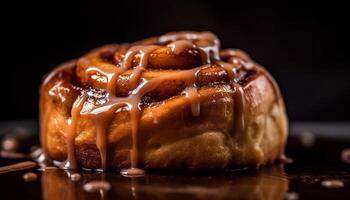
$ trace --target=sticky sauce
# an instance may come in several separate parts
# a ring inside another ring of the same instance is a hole
[[[86,99],[86,97],[78,97],[76,101],[73,104],[73,106],[71,112],[71,117],[68,121],[69,129],[68,127],[67,138],[67,160],[64,164],[63,168],[68,169],[75,169],[77,168],[77,164],[75,156],[75,144],[74,146],[75,138],[76,128],[79,118],[82,107]]]
[[[217,66],[222,67],[227,74],[229,80],[229,84],[233,91],[235,126],[235,132],[244,132],[245,128],[245,96],[244,89],[239,81],[240,77],[240,70],[246,71],[253,70],[267,74],[266,71],[251,61],[251,59],[244,53],[238,50],[227,50],[220,52],[220,41],[215,35],[209,32],[178,32],[164,35],[143,44],[141,42],[129,47],[122,55],[116,65],[103,60],[98,52],[82,58],[77,61],[76,65],[85,70],[85,76],[87,77],[94,73],[98,73],[106,83],[105,89],[108,100],[104,103],[95,107],[87,113],[82,114],[89,116],[95,124],[96,130],[96,145],[100,155],[101,161],[101,168],[105,171],[108,167],[108,153],[107,149],[108,139],[108,132],[109,126],[115,114],[119,108],[124,108],[129,111],[131,123],[131,141],[130,158],[131,164],[130,169],[125,169],[120,172],[126,176],[138,176],[144,174],[144,170],[140,169],[142,159],[139,154],[139,142],[140,122],[142,114],[141,102],[143,97],[157,88],[166,81],[182,81],[186,86],[182,93],[189,103],[191,112],[193,116],[199,116],[201,112],[199,88],[196,84],[198,76],[198,72],[202,69],[213,66]],[[190,52],[197,51],[200,55],[201,66],[196,66],[191,69],[175,70],[171,73],[149,79],[142,78],[142,74],[149,66],[149,61],[154,52],[161,48],[168,48],[168,55],[180,55],[184,52]],[[72,107],[71,116],[67,122],[68,126],[67,137],[67,160],[64,164],[64,168],[71,169],[79,168],[75,156],[74,142],[76,133],[76,128],[83,106],[88,97],[79,96]],[[130,70],[132,71],[128,81],[130,90],[127,96],[118,96],[117,82],[122,74]],[[49,117],[42,114],[41,124],[42,128],[42,134],[44,134],[45,118]],[[272,77],[268,76],[269,79],[274,86],[274,90],[279,94],[278,89]],[[45,151],[45,135],[42,135],[43,150]],[[58,74],[59,69],[52,72]],[[47,84],[49,78],[42,84]]]
[[[195,86],[191,86],[187,88],[182,92],[184,93],[186,98],[190,101],[191,105],[191,111],[194,117],[195,116],[199,116],[200,114],[200,108],[199,95],[196,87]]]

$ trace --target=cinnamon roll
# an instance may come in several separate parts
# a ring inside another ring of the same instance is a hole
[[[42,84],[40,98],[41,140],[43,151],[47,159],[65,168],[114,169],[121,169],[123,174],[141,174],[145,170],[205,170],[260,166],[276,160],[283,154],[287,136],[287,119],[283,100],[276,82],[265,69],[256,63],[243,51],[235,49],[220,50],[220,40],[211,32],[175,32],[128,44],[110,44],[94,50],[79,58],[60,65],[47,75]]]

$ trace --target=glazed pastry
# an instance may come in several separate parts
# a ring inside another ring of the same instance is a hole
[[[209,170],[263,165],[276,160],[283,154],[287,136],[287,118],[282,97],[276,83],[266,70],[257,64],[243,51],[230,49],[220,50],[220,42],[216,36],[209,32],[176,32],[129,44],[112,44],[94,50],[80,58],[63,64],[55,69],[45,79],[41,87],[40,103],[41,125],[41,141],[46,159],[67,168],[114,169],[128,169],[121,172],[127,174],[139,174],[145,170]]]

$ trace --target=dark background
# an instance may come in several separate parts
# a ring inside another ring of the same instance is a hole
[[[285,98],[290,120],[349,120],[350,106],[350,72],[348,55],[349,51],[349,19],[347,7],[330,0],[325,3],[305,1],[276,2],[226,1],[150,1],[141,3],[131,0],[126,1],[100,1],[92,3],[86,1],[81,3],[73,2],[65,3],[61,1],[57,3],[50,1],[39,3],[33,1],[23,2],[12,1],[12,5],[2,6],[1,29],[2,34],[1,77],[1,111],[0,120],[27,119],[34,119],[38,117],[38,89],[43,75],[48,72],[57,64],[79,56],[91,49],[107,43],[118,43],[138,40],[147,37],[177,30],[207,30],[215,32],[221,39],[223,47],[241,48],[246,51],[259,63],[265,66],[279,83]]]

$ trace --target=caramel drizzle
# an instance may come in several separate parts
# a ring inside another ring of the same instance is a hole
[[[132,134],[131,164],[131,168],[130,173],[125,172],[128,176],[131,173],[141,170],[136,170],[138,165],[138,138],[137,136],[139,127],[139,123],[141,115],[141,110],[140,106],[141,98],[146,94],[151,91],[155,89],[166,80],[183,80],[189,83],[194,83],[196,76],[196,72],[202,68],[200,67],[188,70],[181,71],[171,74],[148,80],[143,80],[131,93],[128,97],[109,97],[110,101],[102,106],[98,107],[91,111],[88,115],[92,116],[96,119],[95,122],[98,128],[97,132],[101,131],[102,135],[97,134],[97,138],[101,136],[101,139],[105,138],[106,130],[108,127],[108,123],[114,115],[115,112],[118,108],[126,106],[130,113],[131,118]],[[194,98],[192,91],[189,98]],[[198,113],[194,115],[199,115],[199,109],[198,111],[193,111]],[[107,155],[101,155],[102,159]],[[103,148],[107,148],[105,144]]]
[[[146,46],[135,46],[130,48],[126,53],[123,61],[117,70],[113,72],[99,70],[97,71],[108,77],[107,86],[107,92],[109,96],[109,102],[102,106],[93,110],[90,114],[92,114],[97,129],[96,140],[96,144],[100,152],[102,169],[106,170],[107,134],[108,130],[107,129],[113,116],[115,111],[120,107],[127,106],[130,113],[132,134],[132,148],[130,153],[131,167],[132,170],[123,173],[130,174],[136,172],[134,171],[141,172],[137,170],[139,157],[138,152],[138,139],[137,135],[139,131],[139,123],[142,111],[140,107],[141,98],[147,93],[153,90],[166,80],[176,79],[189,81],[188,82],[189,87],[184,91],[186,98],[188,98],[191,103],[191,110],[194,116],[198,116],[200,113],[200,104],[197,89],[194,83],[195,83],[196,73],[200,68],[177,73],[170,76],[165,76],[149,80],[143,80],[137,88],[142,73],[148,65],[148,60],[149,56],[152,52],[160,47],[156,45],[150,45]],[[203,33],[203,35],[195,34],[183,34],[162,36],[159,40],[160,43],[169,43],[167,46],[171,49],[174,54],[178,54],[187,49],[193,49],[197,47],[191,40],[198,40],[198,48],[200,51],[203,63],[206,64],[211,62],[211,57],[219,58],[219,41],[212,33]],[[140,60],[138,66],[135,67],[131,77],[131,84],[133,88],[136,87],[132,92],[128,97],[124,98],[116,97],[116,82],[119,76],[131,67],[134,56],[139,53],[140,55]],[[93,67],[94,68],[88,68],[87,72],[97,69]]]
[[[86,70],[86,73],[93,71],[101,73],[108,79],[106,88],[108,99],[107,103],[98,106],[88,113],[83,113],[92,117],[96,127],[96,145],[100,153],[101,159],[101,166],[104,171],[107,167],[107,155],[108,131],[109,125],[119,107],[125,107],[129,110],[131,122],[132,136],[132,147],[130,153],[131,169],[122,170],[122,174],[129,176],[142,174],[143,170],[139,169],[138,141],[139,125],[142,111],[140,104],[142,97],[149,92],[155,89],[166,80],[179,80],[184,81],[187,87],[183,92],[191,106],[191,111],[194,116],[200,116],[200,100],[198,91],[195,83],[198,72],[203,68],[208,67],[214,64],[221,66],[226,70],[230,80],[230,84],[234,90],[235,112],[235,132],[243,132],[245,127],[244,118],[244,110],[245,100],[243,87],[238,83],[237,76],[237,67],[239,63],[247,70],[252,69],[255,65],[251,64],[251,60],[245,55],[236,55],[237,51],[224,51],[222,56],[243,58],[245,60],[230,59],[226,62],[221,61],[219,52],[220,48],[220,42],[214,34],[207,32],[199,33],[185,32],[171,33],[158,38],[158,44],[166,44],[175,55],[190,49],[197,49],[200,53],[203,65],[192,69],[178,71],[173,73],[148,80],[141,77],[142,72],[147,68],[149,55],[161,46],[158,45],[136,46],[131,47],[126,53],[124,58],[117,68],[109,71],[92,66],[88,59],[83,60],[89,66]],[[68,150],[67,163],[69,163],[68,168],[76,168],[77,166],[74,154],[74,141],[76,125],[83,103],[87,98],[80,98],[73,104],[71,121],[69,127],[67,140]],[[138,54],[140,57],[139,63],[133,70],[131,77],[131,84],[133,89],[128,97],[116,97],[116,82],[119,76],[132,67],[133,58]]]
[[[236,120],[235,125],[235,132],[242,133],[244,132],[245,123],[244,120],[244,113],[245,103],[244,90],[242,86],[238,83],[237,76],[238,71],[237,70],[238,68],[233,66],[239,64],[234,61],[236,60],[231,60],[231,64],[229,63],[219,62],[219,65],[224,68],[227,72],[230,79],[230,84],[233,89],[234,89],[234,99],[235,109],[234,111]]]
[[[191,111],[194,117],[195,116],[199,116],[200,114],[200,104],[198,91],[196,87],[194,86],[189,86],[191,87],[187,87],[183,92],[184,95],[185,93],[185,97],[191,102]]]
[[[67,158],[66,162],[63,163],[63,168],[68,169],[75,169],[78,167],[77,162],[75,156],[75,138],[77,123],[79,120],[81,110],[87,98],[87,96],[82,96],[84,97],[78,97],[74,103],[73,104],[71,112],[71,117],[67,120],[68,126],[67,136],[66,142],[67,140]]]

